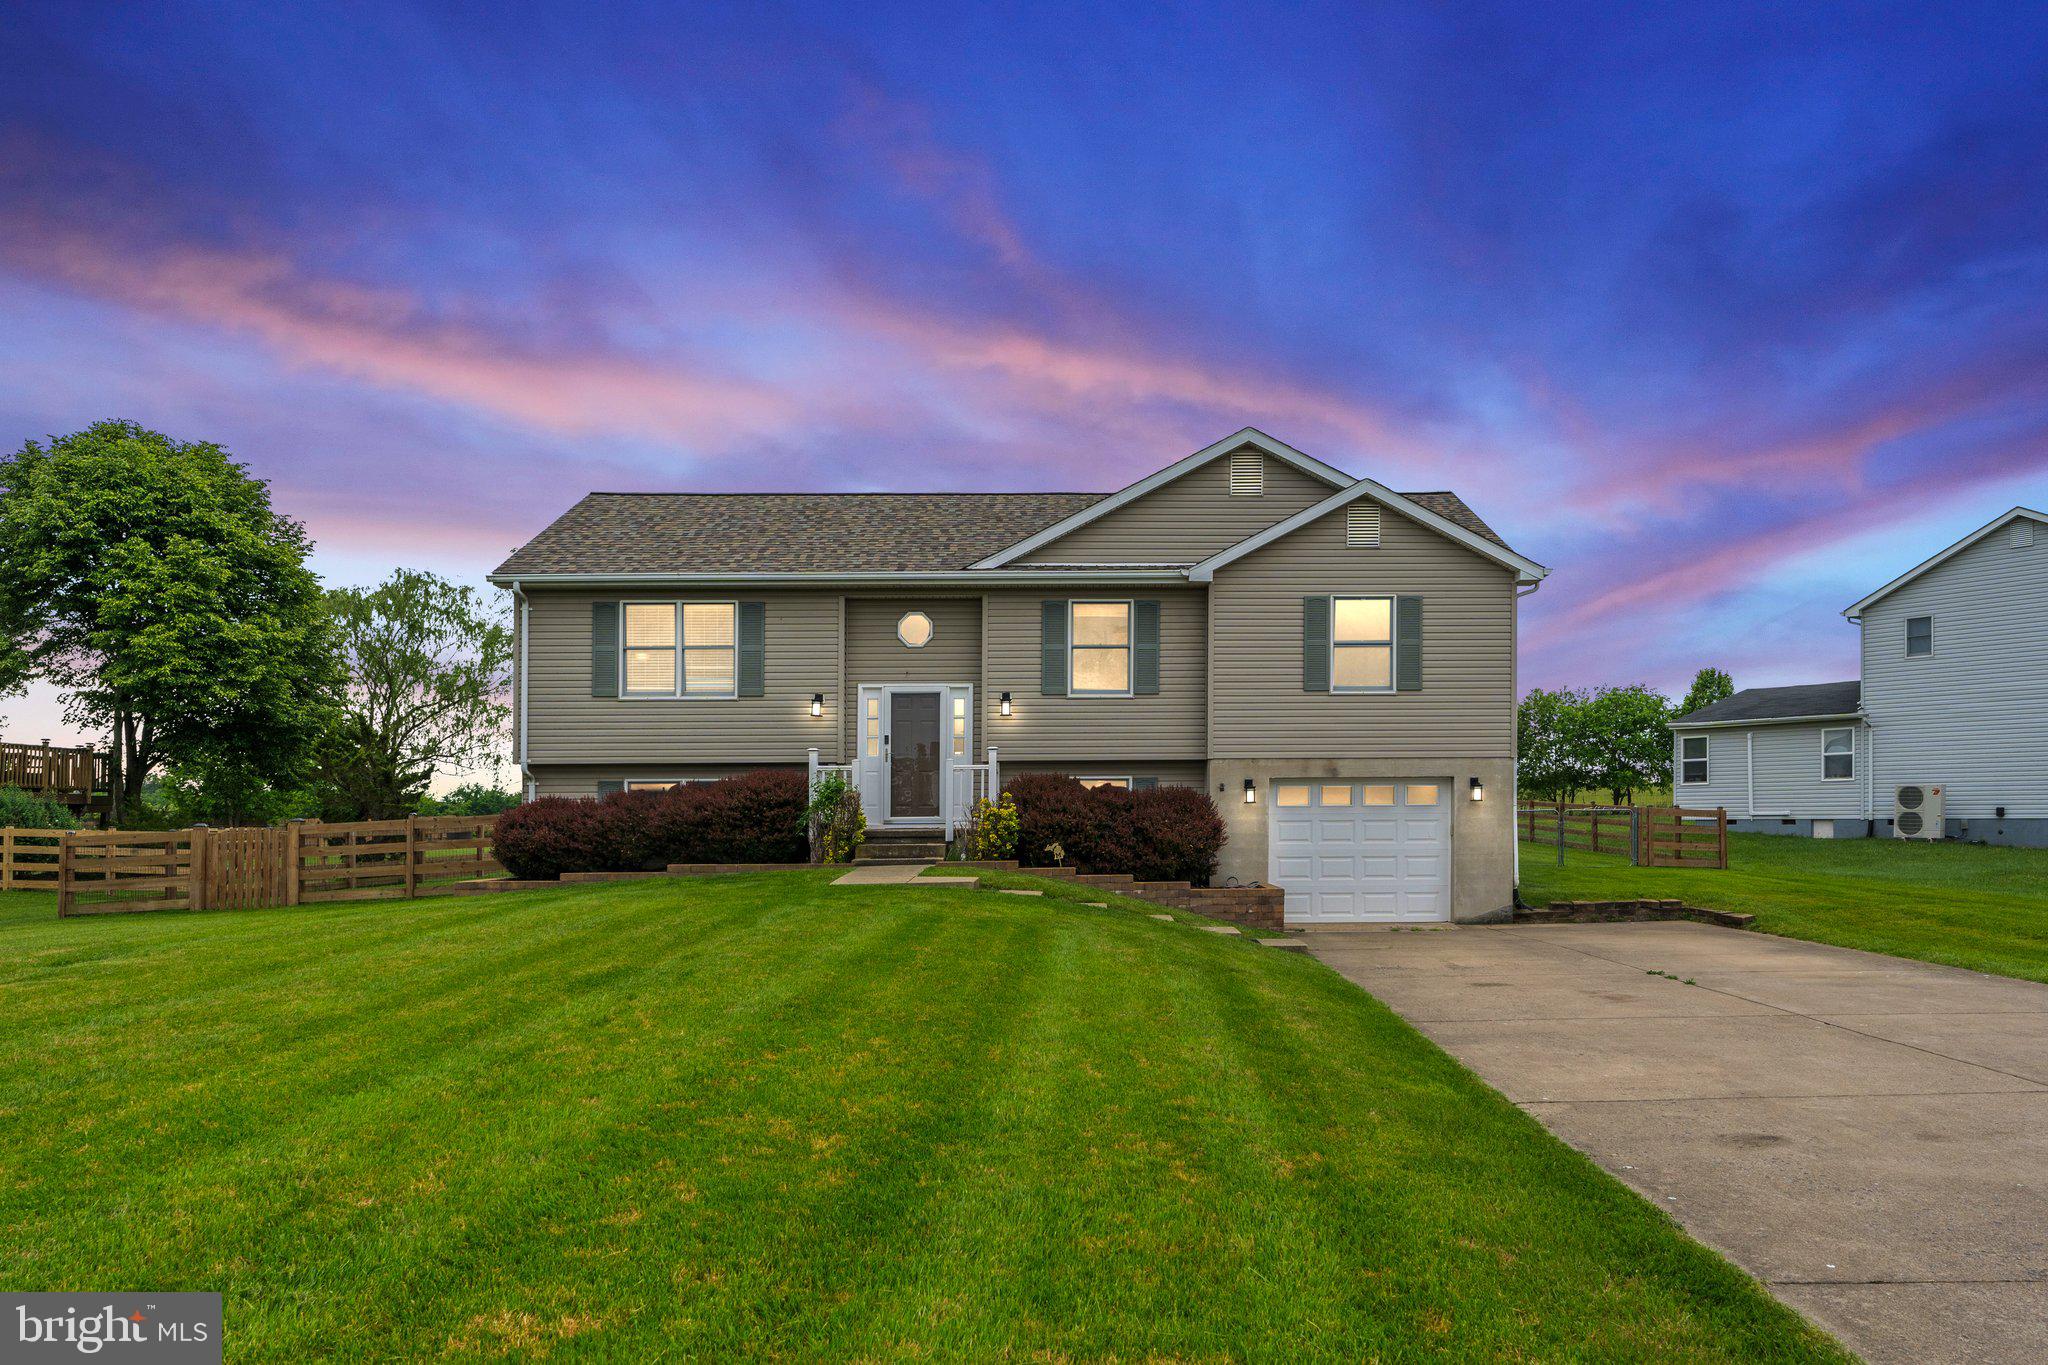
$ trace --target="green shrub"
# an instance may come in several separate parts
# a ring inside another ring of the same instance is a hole
[[[975,801],[966,835],[967,857],[974,860],[999,861],[1016,858],[1020,815],[1010,794],[1004,793],[997,802],[992,803],[985,798]]]
[[[0,828],[73,829],[78,827],[77,822],[66,806],[19,789],[0,787]]]
[[[822,861],[826,863],[850,863],[857,849],[865,841],[866,821],[855,786],[842,774],[834,772],[822,777],[815,786],[806,812],[807,820],[818,829]]]

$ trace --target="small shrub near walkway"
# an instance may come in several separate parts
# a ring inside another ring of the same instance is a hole
[[[1028,865],[1050,865],[1049,850],[1057,846],[1066,864],[1091,873],[1126,873],[1140,880],[1183,881],[1206,886],[1212,877],[1225,836],[1223,821],[1205,792],[1185,787],[1165,787],[1136,791],[1105,787],[1090,789],[1068,776],[1032,773],[1010,778],[1004,789],[1019,811],[1015,857]]]
[[[1598,899],[1676,899],[1707,908],[1754,914],[1757,931],[2048,982],[2048,850],[1874,839],[1828,840],[1731,833],[1727,870],[1634,867],[1622,858],[1568,850],[1561,868],[1553,846],[1525,843],[1521,847],[1521,895],[1529,904]]]
[[[616,792],[597,800],[552,797],[521,804],[498,818],[495,834],[495,855],[515,878],[547,880],[569,872],[657,871],[677,863],[806,863],[810,857],[805,813],[808,803],[803,773],[785,770],[761,770],[712,782],[687,784],[659,791]]]

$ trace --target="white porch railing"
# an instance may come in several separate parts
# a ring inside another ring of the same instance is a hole
[[[820,763],[819,749],[812,747],[807,750],[807,796],[814,796],[821,781],[828,775],[837,774],[844,777],[848,783],[858,790],[858,777],[854,765],[848,764],[832,765]],[[814,818],[809,820],[807,830],[811,859],[814,863],[821,860],[819,822]]]
[[[949,843],[954,836],[957,828],[967,823],[977,802],[984,799],[993,801],[1002,789],[997,747],[991,746],[987,751],[987,762],[983,764],[963,764],[954,766],[954,804],[948,815],[946,832]]]

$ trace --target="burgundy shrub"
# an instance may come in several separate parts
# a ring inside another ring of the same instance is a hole
[[[1033,773],[1015,776],[1004,784],[1019,810],[1018,859],[1026,866],[1051,864],[1049,845],[1060,844],[1066,864],[1090,873],[1126,873],[1140,880],[1174,880],[1206,885],[1213,876],[1226,831],[1220,814],[1204,791],[1187,787],[1161,787],[1137,791],[1106,787],[1087,789],[1069,776]]]
[[[568,872],[661,870],[672,863],[806,863],[808,859],[804,775],[790,770],[760,770],[730,778],[661,790],[612,793],[600,799],[540,798],[499,816],[495,837],[497,857],[515,877],[547,880]]]

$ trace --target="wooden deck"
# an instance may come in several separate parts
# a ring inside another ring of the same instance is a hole
[[[78,811],[103,811],[108,805],[109,755],[89,749],[56,747],[47,745],[0,742],[0,787],[11,787],[40,795]]]

